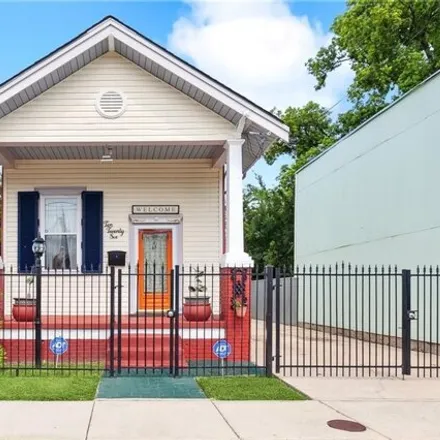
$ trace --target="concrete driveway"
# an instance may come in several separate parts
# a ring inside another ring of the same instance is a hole
[[[320,331],[297,326],[290,326],[280,325],[280,353],[282,365],[294,365],[294,367],[284,367],[281,372],[287,376],[300,377],[321,377],[326,376],[331,378],[340,377],[402,377],[401,371],[402,355],[402,349],[342,335],[336,336]],[[258,365],[265,366],[265,347],[266,327],[263,321],[252,320],[251,327],[251,360]],[[437,366],[440,362],[440,357],[434,354],[412,351],[411,353],[411,362],[413,366],[419,366],[419,372],[414,367],[413,374],[424,378],[437,377]],[[334,368],[327,367],[323,368],[318,365],[330,365]],[[274,324],[273,329],[274,336],[276,331]]]

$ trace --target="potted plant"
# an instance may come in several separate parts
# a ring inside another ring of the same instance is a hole
[[[247,301],[246,297],[242,296],[233,299],[232,305],[232,309],[235,311],[236,316],[242,318],[246,315],[247,309]]]
[[[231,299],[231,309],[234,310],[237,317],[242,318],[246,315],[247,311],[248,304],[248,300],[246,294],[247,271],[244,269],[238,269],[233,269],[231,276],[233,287],[233,295]]]
[[[189,291],[189,295],[184,297],[183,312],[184,317],[189,321],[206,321],[210,318],[212,311],[210,301],[210,297],[206,295],[207,288],[203,283],[202,278],[205,272],[197,270],[194,276],[194,283],[189,285],[188,289]]]
[[[36,299],[32,297],[31,293],[34,282],[34,275],[26,276],[25,289],[25,297],[14,298],[14,302],[12,312],[14,319],[19,322],[27,322],[34,321],[36,316]]]

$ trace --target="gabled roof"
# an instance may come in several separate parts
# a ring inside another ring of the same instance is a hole
[[[276,138],[288,140],[289,129],[280,119],[218,81],[196,68],[110,15],[94,25],[73,39],[0,85],[0,118],[12,112],[63,80],[107,52],[114,51],[216,113],[238,127],[238,137],[242,129],[242,137],[246,139],[243,161],[243,170],[248,170]],[[246,119],[244,125],[238,124],[244,115]]]

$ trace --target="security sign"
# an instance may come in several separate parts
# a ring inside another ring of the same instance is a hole
[[[231,353],[232,352],[232,348],[230,343],[226,340],[218,340],[213,346],[213,352],[218,358],[223,359],[227,358]]]
[[[62,337],[56,337],[50,341],[50,346],[49,346],[52,353],[57,356],[62,355],[66,353],[68,349],[68,344],[67,340]]]

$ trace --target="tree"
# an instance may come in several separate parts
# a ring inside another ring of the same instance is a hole
[[[336,18],[331,26],[334,36],[328,46],[321,48],[315,57],[310,59],[307,64],[308,70],[317,80],[316,89],[324,88],[329,73],[334,72],[345,63],[349,63],[355,77],[346,94],[354,107],[341,117],[339,127],[341,135],[348,132],[386,106],[389,101],[408,91],[440,68],[440,0],[347,0],[347,11]]]
[[[314,102],[310,101],[303,107],[289,107],[283,112],[276,110],[274,111],[290,129],[290,139],[288,143],[279,141],[272,146],[265,156],[267,163],[272,164],[281,154],[287,154],[297,159],[306,153],[311,149],[318,147],[323,149],[333,144],[337,136],[336,127],[330,117],[329,111],[325,108]]]
[[[291,264],[293,252],[293,188],[287,191],[279,185],[275,188],[266,188],[261,176],[257,176],[257,185],[248,185],[245,190],[244,197],[244,206],[245,226],[244,226],[246,249],[257,265],[262,266],[268,264],[278,266],[286,264]]]

